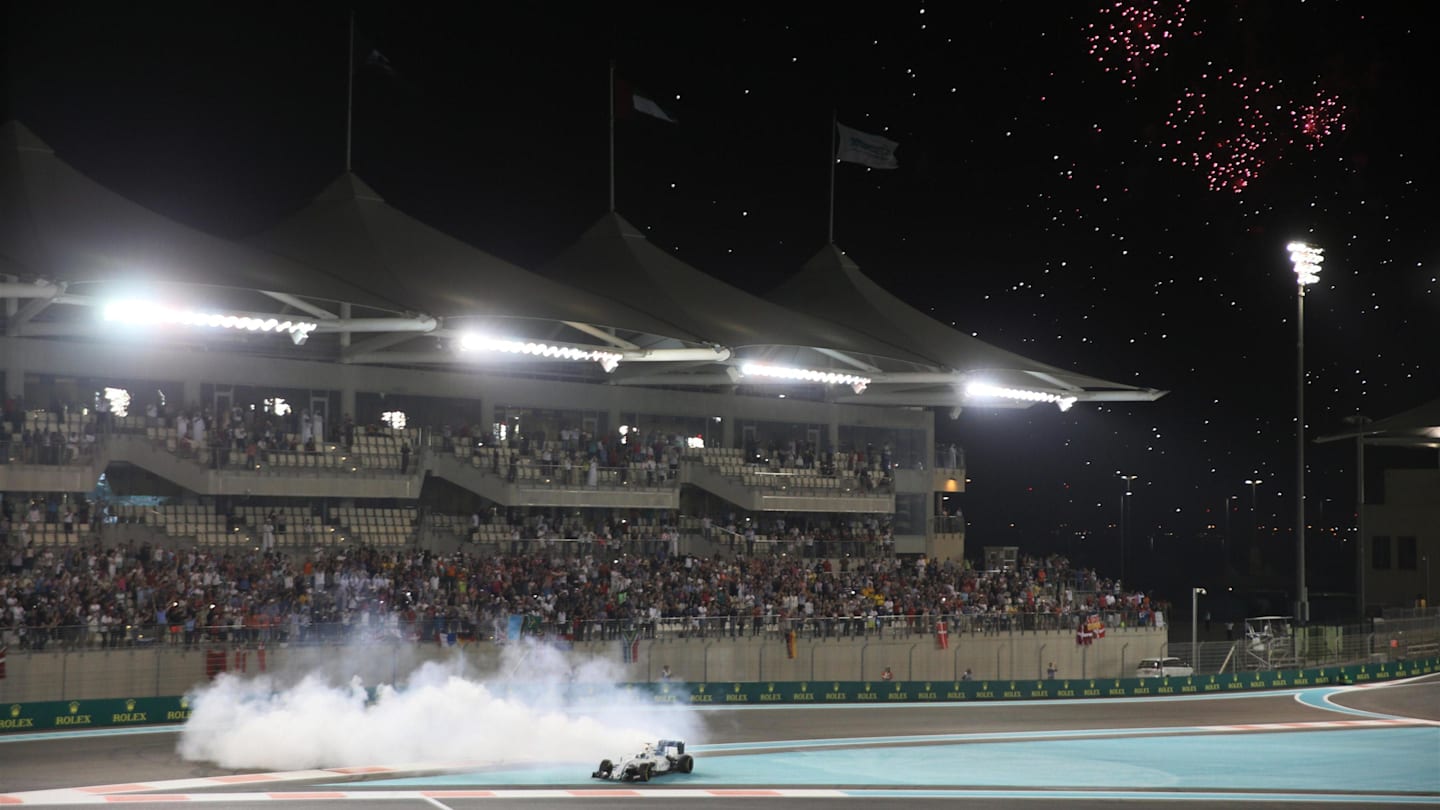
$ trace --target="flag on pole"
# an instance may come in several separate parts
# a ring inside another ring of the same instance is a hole
[[[887,138],[863,132],[837,123],[838,140],[836,159],[843,161],[855,163],[878,169],[894,169],[899,167],[895,152],[900,144]]]
[[[672,124],[678,124],[678,120],[663,109],[653,98],[636,90],[623,80],[616,79],[615,94],[616,116],[622,118],[628,117],[633,112],[639,112]]]
[[[392,65],[387,57],[377,49],[372,48],[365,60],[364,64],[392,78],[399,75]]]

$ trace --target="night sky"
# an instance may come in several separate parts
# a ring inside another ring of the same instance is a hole
[[[966,410],[956,422],[937,415],[940,437],[966,446],[972,483],[963,501],[973,548],[996,541],[1063,550],[1114,571],[1123,471],[1137,476],[1127,532],[1139,576],[1179,587],[1181,561],[1210,525],[1223,534],[1225,497],[1233,495],[1230,540],[1247,535],[1252,477],[1268,565],[1284,575],[1294,521],[1295,288],[1285,243],[1303,237],[1327,249],[1323,274],[1306,299],[1309,435],[1340,431],[1344,415],[1386,416],[1440,395],[1433,327],[1440,308],[1435,232],[1436,154],[1433,34],[1408,4],[1292,1],[1219,3],[896,3],[803,12],[761,4],[530,4],[356,5],[359,58],[378,49],[394,72],[364,66],[356,72],[353,168],[395,207],[473,244],[532,269],[554,256],[607,210],[607,64],[680,120],[676,126],[640,116],[617,125],[618,210],[663,249],[746,290],[763,294],[794,272],[826,242],[830,119],[900,142],[898,170],[836,166],[836,241],[872,278],[936,317],[998,346],[1093,375],[1173,392],[1155,404],[1014,411]],[[173,218],[225,236],[249,235],[298,209],[344,168],[347,6],[288,5],[96,4],[83,11],[48,3],[10,4],[7,116],[22,120],[86,175]],[[1353,443],[1309,448],[1311,523],[1353,529]],[[1352,575],[1346,546],[1315,534],[1311,590],[1348,590]],[[1127,60],[1110,27],[1150,48]],[[1433,456],[1409,454],[1399,464],[1433,464]]]

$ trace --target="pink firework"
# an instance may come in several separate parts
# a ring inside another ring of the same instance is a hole
[[[1257,176],[1264,165],[1263,144],[1242,133],[1236,137],[1224,139],[1203,157],[1209,190],[1242,193]]]
[[[1118,0],[1111,5],[1100,8],[1101,21],[1091,23],[1085,28],[1091,54],[1101,64],[1104,72],[1119,72],[1122,84],[1132,84],[1160,58],[1168,41],[1176,37],[1185,24],[1187,0],[1150,0],[1146,2],[1128,2]]]
[[[1346,108],[1335,95],[1328,95],[1318,90],[1315,99],[1309,103],[1300,105],[1291,112],[1297,137],[1304,142],[1308,150],[1314,150],[1323,145],[1328,136],[1344,131],[1345,127],[1343,119]]]
[[[1273,112],[1282,108],[1282,100],[1273,84],[1247,77],[1231,69],[1219,74],[1203,74],[1196,84],[1182,94],[1166,121],[1167,139],[1160,145],[1174,163],[1206,174],[1210,190],[1240,192],[1258,177],[1268,161],[1277,156],[1282,145],[1274,135]]]

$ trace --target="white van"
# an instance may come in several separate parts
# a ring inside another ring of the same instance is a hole
[[[1172,657],[1164,658],[1147,658],[1140,661],[1136,669],[1135,675],[1139,678],[1181,677],[1193,675],[1193,669],[1189,664],[1178,658]]]

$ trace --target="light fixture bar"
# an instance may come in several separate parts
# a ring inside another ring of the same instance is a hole
[[[1297,277],[1297,283],[1302,287],[1319,282],[1320,265],[1324,262],[1323,249],[1306,243],[1297,241],[1286,245]]]
[[[742,376],[751,376],[839,385],[850,385],[860,394],[871,382],[870,378],[858,375],[810,369],[780,366],[758,363],[743,363],[740,368]]]
[[[607,373],[614,371],[623,357],[620,353],[537,342],[504,339],[472,334],[467,334],[460,337],[459,346],[464,351],[490,351],[571,360],[582,360],[598,362]]]
[[[199,327],[232,329],[238,331],[283,333],[290,335],[297,345],[303,344],[308,337],[318,326],[315,322],[231,314],[174,308],[152,302],[136,300],[124,300],[107,303],[102,310],[102,317],[106,321],[142,326],[169,324]]]
[[[987,383],[973,382],[967,385],[965,391],[967,397],[1012,399],[1022,401],[1055,403],[1062,412],[1068,411],[1077,400],[1075,396],[1057,394],[1041,391],[1003,387]]]

